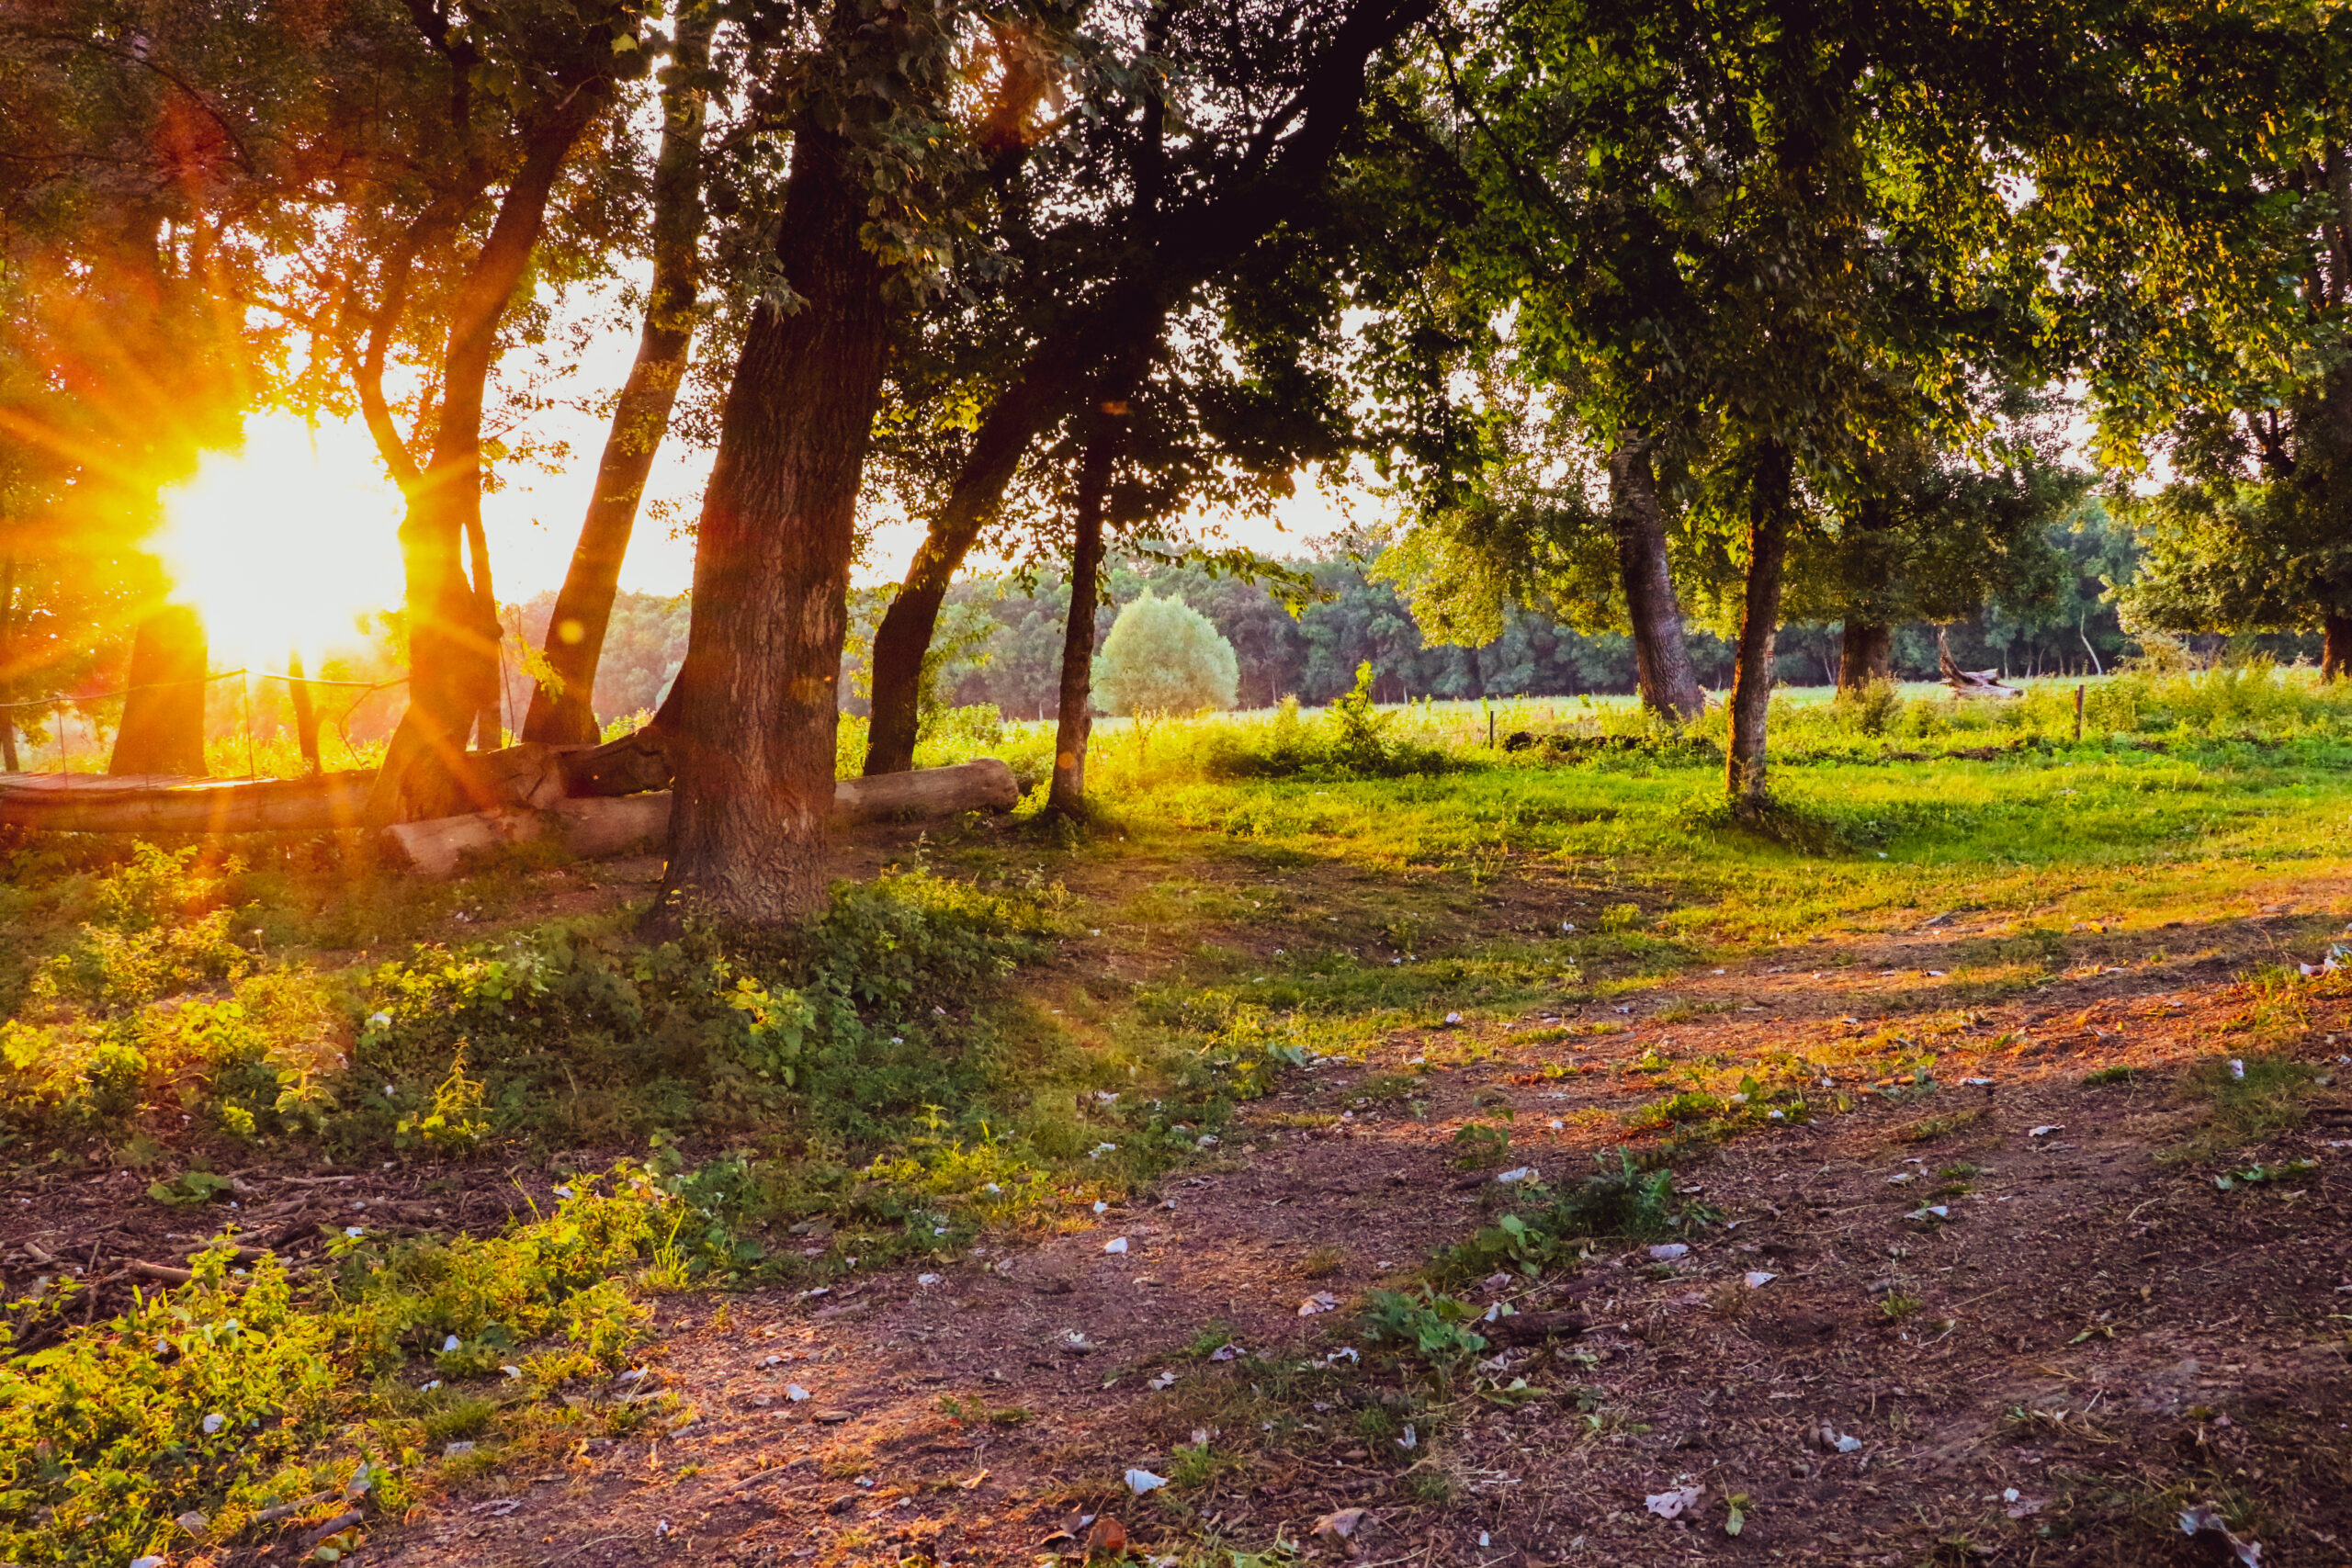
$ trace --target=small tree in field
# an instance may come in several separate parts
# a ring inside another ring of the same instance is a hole
[[[1118,714],[1190,713],[1204,708],[1227,709],[1235,704],[1238,684],[1238,662],[1231,645],[1204,616],[1179,598],[1160,599],[1148,591],[1123,610],[1107,637],[1092,679],[1099,704]]]

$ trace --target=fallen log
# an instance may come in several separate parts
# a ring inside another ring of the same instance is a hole
[[[74,774],[0,775],[0,825],[46,831],[181,833],[217,834],[279,830],[332,830],[360,826],[374,773],[346,772],[297,780],[218,781],[170,775],[99,776]]]
[[[418,873],[437,878],[457,875],[469,857],[493,852],[513,845],[552,839],[577,859],[605,858],[662,844],[667,836],[672,795],[661,792],[561,799],[542,811],[510,809],[393,825],[385,830]],[[973,810],[1007,811],[1019,803],[1021,790],[1009,767],[998,759],[984,759],[955,766],[842,781],[836,785],[832,819],[835,824],[934,818]]]
[[[2021,689],[2001,683],[1998,670],[1965,671],[1958,667],[1949,649],[1943,626],[1937,626],[1939,672],[1945,684],[1960,698],[1987,698],[1999,699],[2021,697],[2024,694]]]

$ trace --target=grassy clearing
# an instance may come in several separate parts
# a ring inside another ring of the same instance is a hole
[[[1450,1399],[1518,1397],[1459,1376],[1478,1338],[1454,1290],[1500,1270],[1529,1281],[1574,1264],[1592,1236],[1665,1236],[1699,1219],[1656,1166],[1719,1138],[1881,1101],[1919,1102],[1895,1135],[1956,1171],[1971,1110],[1938,1100],[1938,1060],[1977,1029],[1972,1010],[2162,952],[2194,960],[2219,930],[2335,886],[2352,835],[2352,694],[2252,669],[2095,684],[2077,747],[2069,689],[2007,705],[1786,703],[1781,816],[1762,833],[1724,820],[1709,739],[1667,744],[1621,705],[1498,715],[1630,745],[1488,751],[1477,714],[1432,710],[1168,723],[1112,731],[1094,772],[1102,813],[1087,829],[949,833],[876,882],[845,889],[802,939],[754,951],[702,933],[649,949],[592,869],[519,863],[438,887],[380,875],[329,840],[253,841],[231,855],[67,839],[17,844],[0,875],[0,1156],[26,1171],[118,1169],[218,1229],[232,1170],[262,1162],[547,1169],[575,1196],[494,1237],[345,1235],[305,1263],[203,1253],[194,1280],[80,1325],[86,1301],[64,1268],[9,1308],[12,1357],[0,1379],[0,1540],[14,1561],[64,1561],[77,1540],[129,1556],[224,1540],[288,1502],[324,1520],[363,1479],[375,1506],[398,1506],[481,1469],[668,1414],[608,1384],[661,1290],[831,1278],[1090,1213],[1227,1136],[1230,1111],[1309,1066],[1407,1042],[1405,1064],[1270,1133],[1325,1127],[1345,1113],[1420,1116],[1420,1072],[1614,1041],[1613,1008],[1642,1010],[1643,1054],[1554,1065],[1623,1091],[1588,1130],[1653,1151],[1583,1183],[1523,1195],[1363,1322],[1365,1348],[1410,1348],[1378,1385],[1350,1366],[1189,1374],[1164,1410],[1179,1500],[1264,1457],[1351,1441],[1434,1497],[1452,1484],[1433,1448]],[[2203,1118],[2180,1157],[2208,1159],[2292,1126],[2317,1069],[2290,1054],[2308,1026],[2312,985],[2283,966],[2248,977],[2226,1042],[2178,1090]],[[1678,1048],[1670,1031],[1752,1011],[1734,990],[1693,997],[1689,983],[1739,965],[1748,974],[1823,972],[1871,1002],[1840,1033],[1731,1057]],[[966,717],[927,739],[926,762],[988,749],[1036,764],[1041,737]],[[1448,1145],[1468,1170],[1518,1159],[1508,1105],[1476,1108]],[[1940,931],[1944,974],[1867,972],[1857,958],[1872,940]],[[548,918],[558,887],[590,912]]]

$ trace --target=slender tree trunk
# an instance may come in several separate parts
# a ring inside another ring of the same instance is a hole
[[[1031,351],[1020,374],[984,415],[949,497],[936,515],[876,635],[866,774],[905,771],[912,766],[922,667],[948,584],[997,506],[1028,443],[1063,413],[1088,369],[1125,353],[1140,355],[1158,342],[1169,309],[1184,292],[1244,254],[1319,187],[1341,140],[1359,114],[1367,64],[1377,52],[1416,27],[1434,9],[1430,0],[1369,0],[1351,6],[1292,103],[1305,110],[1266,172],[1176,222],[1158,223],[1151,219],[1164,176],[1149,156],[1137,164],[1137,209],[1148,242],[1134,272],[1096,307],[1069,319]],[[1146,147],[1156,139],[1157,99],[1147,102]],[[1147,27],[1163,27],[1173,7],[1155,5]]]
[[[465,759],[466,742],[486,711],[494,716],[501,633],[481,544],[481,428],[486,383],[495,359],[498,324],[524,276],[543,225],[552,186],[571,149],[604,107],[608,89],[582,86],[535,128],[486,241],[458,292],[441,375],[441,404],[432,457],[410,486],[400,536],[406,571],[410,647],[409,700],[371,795],[370,814],[381,820],[414,820],[491,808],[496,803]],[[476,546],[476,572],[469,576],[463,557],[469,539]]]
[[[16,557],[12,554],[0,555],[0,770],[12,773],[21,771],[17,745],[17,725],[13,668],[13,637],[16,616]]]
[[[910,770],[919,724],[922,670],[946,591],[1001,500],[1030,443],[1065,412],[1097,344],[1072,342],[1035,356],[1021,378],[996,400],[982,421],[946,501],[934,515],[901,583],[877,627],[872,647],[872,699],[865,773],[869,775]],[[1151,329],[1156,336],[1159,318],[1155,312]]]
[[[1084,813],[1084,773],[1091,723],[1091,684],[1103,540],[1104,502],[1114,458],[1112,434],[1098,428],[1081,456],[1076,499],[1069,604],[1060,671],[1055,761],[1049,787],[1048,809],[1073,818]]]
[[[1776,636],[1792,504],[1792,461],[1784,446],[1769,440],[1758,453],[1751,477],[1749,555],[1744,605],[1730,702],[1730,737],[1727,787],[1736,809],[1745,816],[1768,804],[1767,715],[1774,674]]]
[[[636,357],[618,399],[575,551],[551,614],[543,645],[545,673],[536,682],[520,736],[526,741],[594,744],[601,734],[591,696],[624,560],[650,470],[664,437],[694,334],[699,276],[699,245],[704,225],[700,165],[707,114],[699,79],[707,65],[712,7],[695,4],[679,14],[673,77],[662,92],[664,130],[652,185],[652,276]]]
[[[846,626],[846,588],[855,537],[855,504],[890,333],[883,263],[859,241],[866,194],[848,165],[849,145],[812,112],[797,127],[779,245],[785,276],[804,303],[788,316],[763,303],[755,313],[734,375],[697,536],[688,651],[673,693],[677,716],[666,739],[675,780],[667,877],[648,924],[661,931],[696,912],[733,926],[775,927],[814,913],[824,898],[823,846],[833,797],[838,676]]]
[[[1889,680],[1891,669],[1892,626],[1885,624],[1871,624],[1849,620],[1843,626],[1837,685],[1841,694],[1860,695],[1869,685]]]
[[[2331,681],[2340,678],[2352,678],[2352,614],[2330,612],[2324,618],[2324,641],[2321,670],[2323,680]]]
[[[319,740],[319,722],[304,664],[299,649],[289,648],[288,655],[289,699],[295,718],[298,744],[309,774],[317,775],[322,772]]]
[[[204,625],[195,610],[167,604],[142,618],[135,631],[124,708],[108,767],[108,773],[205,776],[204,729],[208,647]]]
[[[1704,696],[1688,651],[1683,621],[1670,572],[1662,515],[1647,442],[1628,439],[1609,458],[1611,494],[1611,525],[1619,557],[1621,581],[1627,602],[1636,658],[1637,683],[1645,706],[1677,729],[1703,713]]]

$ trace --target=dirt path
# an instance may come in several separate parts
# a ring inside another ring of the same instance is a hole
[[[645,1374],[599,1397],[650,1397],[670,1413],[637,1438],[594,1441],[374,1535],[361,1560],[397,1564],[616,1564],[654,1561],[1023,1563],[1069,1551],[1112,1517],[1141,1552],[1285,1540],[1370,1562],[1650,1564],[1667,1561],[2215,1564],[2222,1538],[2180,1533],[2180,1509],[2211,1503],[2275,1564],[2352,1562],[2352,1094],[2331,1083],[2304,1128],[2264,1147],[2264,1159],[2319,1158],[2311,1179],[2220,1191],[2211,1164],[2158,1162],[2192,1123],[2159,1075],[2205,1052],[2234,1007],[2202,972],[2092,973],[1974,1019],[1971,1055],[1946,1043],[1939,1092],[1740,1138],[1682,1177],[1724,1219],[1670,1263],[1621,1245],[1568,1279],[1491,1283],[1525,1311],[1578,1303],[1593,1326],[1578,1339],[1504,1353],[1411,1408],[1347,1313],[1299,1314],[1317,1292],[1346,1303],[1476,1229],[1498,1197],[1447,1163],[1457,1127],[1509,1100],[1514,1155],[1560,1179],[1584,1168],[1597,1118],[1640,1091],[1619,1068],[1668,1033],[1682,1052],[1826,1051],[1863,1026],[1853,1009],[1924,973],[1952,935],[1906,938],[1911,968],[1833,988],[1781,963],[1676,985],[1644,1012],[1710,996],[1728,1008],[1665,1024],[1596,1004],[1584,1016],[1633,1029],[1521,1046],[1500,1026],[1475,1041],[1488,1058],[1419,1077],[1420,1113],[1358,1095],[1365,1078],[1469,1043],[1458,1033],[1398,1035],[1364,1065],[1323,1064],[1251,1108],[1216,1162],[1080,1232],[970,1258],[932,1278],[895,1270],[823,1293],[759,1292],[668,1303]],[[2343,999],[2317,1010],[2300,1045],[2316,1058],[2352,1021]],[[2154,1086],[2085,1087],[2084,1067],[2120,1060],[2155,1070]],[[1195,1483],[1136,1498],[1121,1481],[1130,1467]],[[1318,1517],[1366,1509],[1351,1541],[1308,1535]],[[1645,1500],[1698,1486],[1689,1515],[1665,1520]]]

